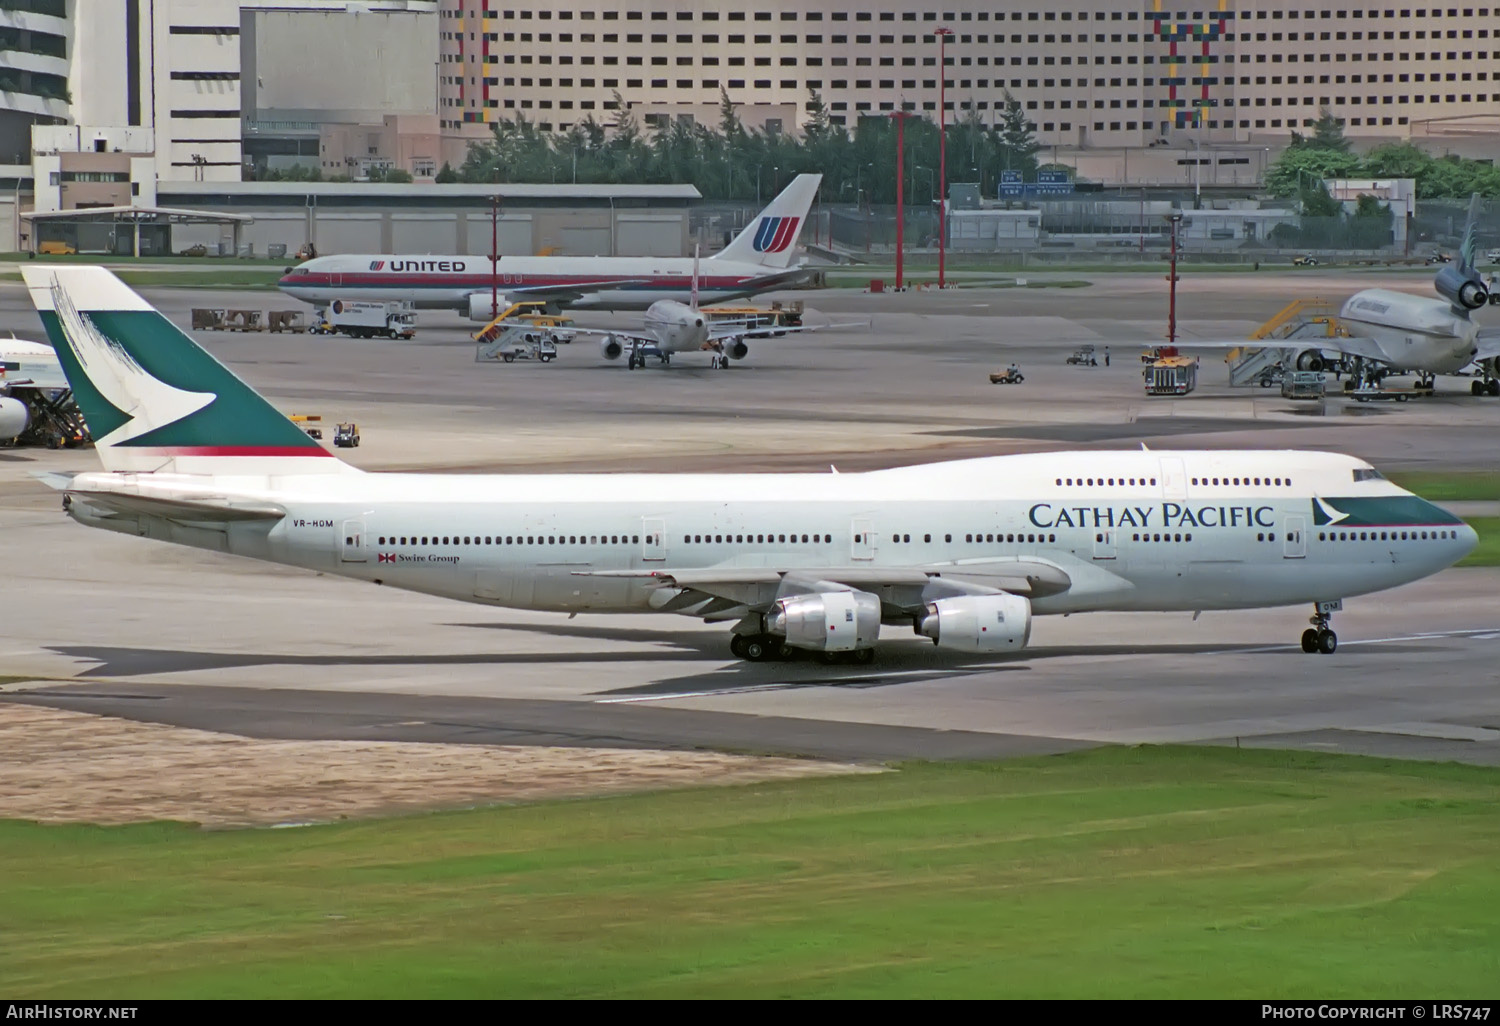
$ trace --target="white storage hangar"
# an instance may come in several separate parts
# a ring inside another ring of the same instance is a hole
[[[342,253],[386,253],[488,255],[492,236],[492,198],[499,197],[498,239],[501,255],[545,254],[583,256],[630,255],[682,256],[688,253],[688,209],[701,195],[691,185],[500,185],[254,182],[162,182],[157,197],[160,205],[251,216],[252,223],[240,226],[240,254],[267,255],[272,246],[284,246],[288,255],[310,241],[320,256]],[[178,251],[200,242],[215,252],[232,252],[227,234],[209,225],[177,227],[172,242]]]

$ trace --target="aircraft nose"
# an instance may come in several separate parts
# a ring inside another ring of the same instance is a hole
[[[1468,555],[1478,546],[1478,535],[1474,528],[1465,523],[1459,526],[1456,531],[1457,537],[1455,541],[1456,554],[1455,561]]]

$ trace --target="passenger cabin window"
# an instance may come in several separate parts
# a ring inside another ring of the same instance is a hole
[[[1383,475],[1378,471],[1371,468],[1357,468],[1352,471],[1354,481],[1357,482],[1375,480],[1384,480]]]

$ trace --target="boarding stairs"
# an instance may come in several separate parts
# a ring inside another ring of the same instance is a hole
[[[1284,371],[1294,370],[1297,354],[1310,348],[1317,348],[1317,340],[1335,337],[1348,337],[1348,332],[1342,326],[1333,306],[1323,299],[1314,297],[1292,301],[1253,333],[1245,346],[1230,350],[1225,359],[1230,367],[1230,386],[1243,386],[1255,384],[1267,373],[1280,364]],[[1265,341],[1266,345],[1256,346],[1253,341]]]
[[[505,325],[506,320],[519,313],[534,310],[544,305],[535,301],[523,301],[510,303],[501,312],[471,337],[482,344],[490,342],[503,334],[503,329],[514,325]]]

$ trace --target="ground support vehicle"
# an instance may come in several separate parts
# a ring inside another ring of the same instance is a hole
[[[519,360],[537,360],[543,363],[551,362],[557,355],[556,345],[546,333],[521,323],[511,323],[497,322],[492,328],[480,334],[475,357],[476,362],[499,360],[509,363]]]
[[[1145,390],[1148,395],[1185,395],[1196,388],[1199,359],[1177,355],[1161,357],[1146,367],[1143,373]]]
[[[1306,371],[1294,371],[1283,375],[1281,382],[1281,395],[1285,398],[1297,400],[1313,400],[1322,399],[1325,394],[1325,382],[1322,372]]]
[[[1069,365],[1098,366],[1094,345],[1083,345],[1066,358],[1065,363]]]
[[[319,312],[315,323],[308,329],[310,334],[321,335],[341,334],[358,338],[372,338],[409,339],[415,336],[416,313],[413,304],[393,301],[377,302],[335,300],[324,310]]]
[[[1020,383],[1024,382],[1024,375],[1017,369],[1008,369],[1004,372],[990,373],[989,378],[990,382],[994,384],[1003,384]]]

